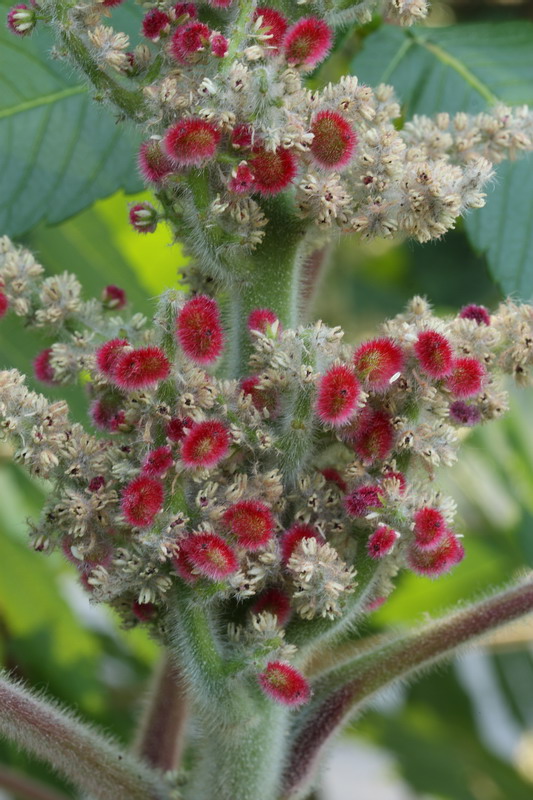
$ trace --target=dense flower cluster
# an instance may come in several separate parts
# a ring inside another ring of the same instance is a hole
[[[293,620],[334,619],[374,606],[391,592],[395,575],[401,568],[434,577],[448,571],[464,557],[463,547],[454,522],[454,504],[432,484],[436,467],[454,463],[459,446],[458,429],[498,417],[506,408],[506,397],[497,376],[507,372],[524,384],[533,365],[533,308],[506,302],[492,316],[484,307],[468,306],[449,320],[436,317],[425,300],[414,297],[405,312],[385,323],[378,337],[353,348],[342,342],[342,331],[319,324],[284,330],[266,308],[257,310],[250,321],[251,356],[248,376],[230,381],[205,370],[224,355],[225,333],[215,299],[169,291],[162,298],[152,327],[139,315],[116,316],[107,299],[126,300],[117,287],[108,287],[101,300],[83,301],[77,280],[68,274],[46,278],[31,254],[0,239],[0,279],[2,306],[50,335],[52,342],[35,360],[35,376],[46,384],[76,383],[82,373],[89,400],[88,428],[70,421],[65,401],[52,402],[28,389],[16,370],[0,372],[0,427],[15,444],[15,458],[32,473],[56,485],[31,536],[36,550],[60,548],[77,567],[82,582],[95,600],[111,603],[130,625],[142,620],[165,638],[164,618],[171,593],[187,584],[214,605],[236,610],[242,622],[228,630],[228,644],[251,643],[258,680],[267,693],[293,706],[307,699],[307,690],[287,662],[294,651],[290,635]]]

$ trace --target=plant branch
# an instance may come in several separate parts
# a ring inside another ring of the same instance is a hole
[[[120,748],[111,740],[78,721],[72,714],[45,700],[32,694],[20,685],[3,675],[0,679],[0,733],[26,751],[47,762],[81,791],[89,795],[96,800],[116,800],[120,797],[126,797],[130,800],[168,800],[168,791],[159,775]]]
[[[395,682],[407,679],[416,672],[452,655],[457,648],[478,638],[484,634],[533,611],[533,581],[530,577],[527,582],[507,589],[474,605],[448,615],[413,632],[382,645],[346,665],[328,672],[315,686],[315,698],[303,715],[294,739],[286,769],[283,800],[296,800],[304,796],[310,785],[324,747],[339,730],[349,717],[361,709],[378,692]]]
[[[140,724],[134,749],[148,764],[164,772],[177,770],[181,762],[184,742],[184,729],[187,718],[188,706],[186,693],[178,672],[168,657],[164,656],[154,674],[143,717]]]
[[[24,800],[68,800],[67,796],[58,790],[49,787],[44,784],[26,776],[18,771],[5,766],[0,766],[0,787],[14,793],[17,797],[24,798]]]

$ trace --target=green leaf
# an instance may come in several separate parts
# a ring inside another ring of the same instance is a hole
[[[69,64],[51,59],[50,48],[53,43],[48,31],[38,29],[30,39],[13,36],[3,24],[0,28],[0,50],[2,54],[0,70],[0,169],[2,189],[0,196],[0,232],[15,236],[27,231],[43,219],[54,224],[77,213],[97,200],[123,188],[130,193],[142,188],[135,161],[138,135],[124,124],[117,125],[111,110],[95,103],[82,79]],[[133,32],[139,29],[139,10],[128,6],[113,15],[113,23],[118,29]]]
[[[440,28],[402,30],[385,26],[366,38],[363,48],[353,62],[352,70],[363,82],[373,85],[384,82],[393,84],[403,105],[405,117],[409,118],[416,114],[433,114],[443,111],[454,113],[460,111],[475,113],[498,101],[513,105],[533,102],[533,24],[526,21],[494,24],[488,23]],[[533,242],[533,159],[530,155],[514,163],[504,163],[496,168],[496,180],[488,189],[487,203],[484,208],[470,213],[464,222],[471,241],[476,249],[486,254],[492,274],[506,292],[529,298],[533,291],[533,262],[529,256]]]

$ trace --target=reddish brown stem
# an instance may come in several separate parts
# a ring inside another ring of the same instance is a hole
[[[144,715],[139,728],[135,748],[148,764],[165,772],[175,770],[180,766],[184,740],[183,732],[187,717],[187,699],[184,687],[175,667],[165,656],[155,672]]]
[[[68,800],[67,796],[58,790],[50,788],[43,784],[30,778],[15,770],[4,766],[0,766],[0,787],[8,790],[13,793],[19,798],[26,800]]]
[[[533,611],[533,580],[513,587],[468,608],[451,614],[405,636],[380,647],[349,664],[327,674],[316,688],[316,700],[307,713],[301,728],[295,737],[285,776],[283,799],[290,800],[305,796],[305,787],[309,785],[324,747],[343,724],[378,692],[396,681],[407,678],[415,672],[449,656],[460,646],[476,639],[484,634]],[[326,694],[322,693],[325,687],[338,687]]]

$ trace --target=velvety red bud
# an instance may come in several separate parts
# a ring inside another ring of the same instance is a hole
[[[357,142],[357,136],[355,131],[348,121],[340,114],[334,111],[325,110],[317,113],[312,121],[311,130],[314,136],[310,150],[312,156],[319,165],[328,169],[339,169],[349,163],[354,153]]]
[[[220,133],[212,123],[199,118],[190,117],[181,120],[171,127],[165,135],[164,144],[167,154],[177,165],[185,167],[190,166],[201,166],[211,159],[215,154],[220,137]]]
[[[251,551],[257,550],[265,546],[273,536],[275,528],[275,520],[269,508],[264,504],[255,500],[243,500],[232,505],[225,512],[222,518],[240,546]]]
[[[320,541],[320,536],[317,530],[311,525],[303,523],[295,523],[290,529],[285,532],[281,541],[281,554],[282,560],[286,565],[299,543],[305,539],[311,538]]]
[[[224,342],[224,338],[218,305],[214,299],[204,295],[199,295],[186,302],[178,314],[176,324],[176,333],[178,341],[185,355],[198,364],[207,365],[213,363],[222,353]]]
[[[204,49],[209,43],[211,31],[206,24],[196,21],[191,21],[179,26],[176,30],[172,37],[171,48],[171,53],[177,61],[184,64],[188,62],[194,54]]]
[[[254,23],[260,16],[262,20],[260,30],[261,34],[267,34],[269,38],[266,40],[267,52],[268,55],[276,55],[279,51],[279,49],[288,26],[288,22],[285,16],[275,9],[268,7],[258,6],[254,13]]]
[[[414,346],[415,353],[419,361],[421,367],[430,377],[438,379],[446,376],[451,372],[453,359],[453,354],[451,346],[447,338],[443,335],[433,330],[429,330],[420,333]]]
[[[446,379],[446,386],[457,398],[467,398],[476,395],[481,391],[486,375],[486,371],[484,366],[481,362],[474,358],[465,357],[457,359],[453,361],[451,373]]]
[[[113,310],[118,310],[126,306],[127,301],[126,292],[120,287],[114,285],[110,285],[105,287],[102,293],[102,303],[105,308]]]
[[[167,175],[173,171],[173,164],[162,149],[161,141],[157,139],[149,139],[141,144],[138,157],[139,168],[143,176],[146,180],[156,184],[161,182]]]
[[[111,376],[115,365],[118,359],[123,353],[125,348],[129,347],[128,341],[124,339],[114,339],[105,343],[97,349],[95,354],[97,366],[104,375]]]
[[[194,423],[186,434],[182,444],[181,458],[186,467],[192,468],[197,467],[211,468],[217,465],[228,454],[230,443],[229,431],[220,420],[207,420],[199,423]]]
[[[162,510],[164,501],[164,490],[163,485],[160,481],[145,475],[140,475],[129,483],[122,491],[121,504],[122,513],[129,524],[136,527],[145,527],[151,524],[158,513]]]
[[[296,159],[292,152],[279,146],[274,152],[261,147],[257,147],[249,161],[249,165],[254,177],[256,191],[264,195],[271,195],[279,193],[289,185],[295,177],[297,172],[297,164]]]
[[[147,388],[167,378],[170,373],[170,364],[162,350],[154,345],[125,352],[118,356],[112,370],[112,380],[122,389],[129,390]]]
[[[197,9],[195,4],[190,2],[186,2],[182,3],[178,3],[174,5],[174,12],[177,20],[181,20],[182,24],[190,20],[197,18]]]
[[[217,57],[222,58],[227,54],[229,43],[225,36],[220,33],[213,33],[210,38],[211,50],[212,54]]]
[[[133,228],[139,233],[146,234],[155,232],[158,221],[158,214],[155,208],[150,203],[144,202],[131,206],[129,212],[129,220]]]
[[[491,323],[490,315],[487,309],[483,306],[471,304],[462,308],[459,314],[459,317],[465,319],[471,319],[476,321],[478,325],[490,325]]]
[[[93,492],[93,493],[98,491],[106,485],[106,479],[102,476],[97,476],[92,478],[88,486],[89,491]]]
[[[279,415],[280,407],[279,396],[275,388],[271,387],[264,389],[260,387],[260,380],[259,376],[251,376],[241,381],[241,390],[246,394],[251,396],[253,406],[259,411],[268,410],[270,418],[274,418]]]
[[[16,35],[23,36],[30,34],[36,26],[37,21],[37,17],[35,9],[24,4],[19,4],[12,7],[9,11],[7,17],[7,26],[11,32]]]
[[[363,517],[373,509],[378,508],[382,506],[379,490],[379,486],[375,485],[365,485],[354,490],[346,497],[344,502],[347,513],[353,517]]]
[[[252,310],[248,317],[247,324],[249,331],[259,331],[264,334],[267,334],[271,326],[278,322],[278,318],[272,310],[265,308],[259,308]]]
[[[357,408],[360,391],[359,383],[352,370],[342,364],[331,368],[319,379],[316,406],[316,414],[324,422],[336,426],[343,425],[352,418]]]
[[[288,622],[292,614],[289,596],[282,591],[274,587],[271,587],[263,592],[257,599],[251,608],[252,614],[259,614],[263,612],[269,613],[277,617],[278,625],[282,627]]]
[[[448,533],[445,519],[441,512],[437,509],[429,507],[423,507],[416,512],[414,516],[414,533],[416,546],[422,550],[434,550],[441,543]]]
[[[407,563],[411,570],[417,574],[432,577],[436,577],[447,572],[454,566],[461,562],[464,557],[464,549],[455,535],[448,531],[447,536],[438,547],[430,551],[424,551],[415,546],[409,548],[407,555]]]
[[[138,601],[134,601],[131,608],[132,611],[135,616],[140,622],[150,621],[156,616],[157,612],[157,606],[151,603],[139,603]]]
[[[147,38],[153,41],[158,41],[161,35],[169,32],[170,28],[170,17],[164,12],[156,8],[153,8],[147,12],[142,22],[142,34]]]
[[[119,432],[125,424],[125,413],[120,407],[120,398],[106,397],[96,398],[90,408],[90,416],[95,426],[103,430],[110,432]]]
[[[198,533],[190,536],[182,542],[182,547],[188,559],[201,574],[214,580],[220,580],[235,572],[238,568],[239,563],[235,552],[221,536],[211,533]]]
[[[234,149],[251,149],[254,142],[254,134],[253,129],[250,125],[243,123],[239,123],[233,129],[231,135],[231,143]]]
[[[390,416],[384,411],[366,406],[357,418],[352,442],[355,452],[366,463],[370,463],[387,458],[393,449],[394,439],[394,430]]]
[[[327,482],[333,483],[343,492],[347,492],[347,485],[339,472],[335,468],[327,467],[320,471]]]
[[[111,7],[115,7],[121,4],[125,0],[102,0],[102,5],[109,8]]]
[[[380,559],[391,553],[400,535],[391,528],[385,525],[379,525],[373,533],[368,539],[367,548],[368,553],[372,559]]]
[[[52,354],[52,348],[47,348],[42,351],[34,358],[33,363],[34,374],[37,379],[44,383],[52,386],[60,384],[55,378],[55,374],[50,361]]]
[[[253,174],[249,167],[246,163],[241,163],[236,168],[228,184],[229,191],[238,194],[244,194],[252,192],[255,184]]]
[[[7,297],[4,293],[0,291],[0,318],[4,317],[9,307],[9,301]]]
[[[481,413],[478,408],[469,405],[463,401],[457,400],[452,403],[449,408],[449,414],[451,419],[458,424],[465,426],[473,426],[479,423],[481,419]]]
[[[298,706],[308,702],[310,695],[310,688],[308,683],[301,673],[290,665],[279,661],[274,661],[267,664],[266,668],[258,677],[259,682],[264,692],[270,697],[280,703],[287,706]]]
[[[404,368],[404,356],[401,347],[394,343],[392,339],[384,337],[365,342],[358,347],[354,354],[354,365],[357,375],[367,388],[377,391],[381,391],[389,388],[391,379]]]
[[[173,442],[181,442],[192,425],[193,421],[191,418],[187,417],[183,419],[179,418],[174,418],[169,421],[166,428],[166,437]]]
[[[149,452],[144,459],[142,466],[142,473],[151,477],[158,477],[163,475],[170,469],[173,464],[173,458],[171,449],[167,446],[162,446]]]
[[[314,66],[326,57],[332,44],[333,36],[331,29],[324,21],[315,17],[301,18],[288,29],[284,37],[282,45],[287,62],[292,65],[304,65],[308,67]]]

